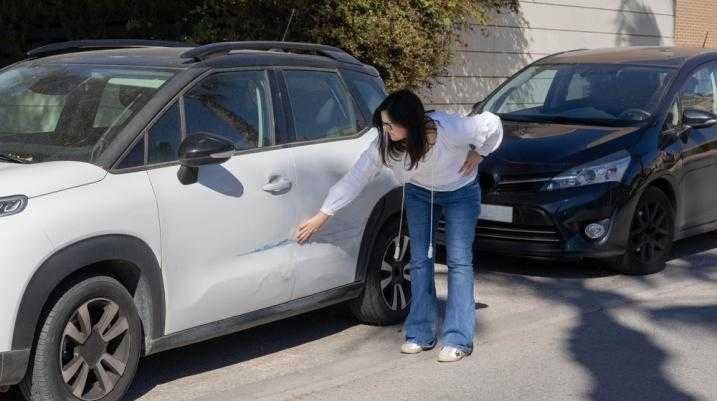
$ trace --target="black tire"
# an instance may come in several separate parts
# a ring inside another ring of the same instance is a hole
[[[610,265],[613,270],[627,275],[643,275],[655,273],[663,270],[671,251],[674,238],[674,209],[670,201],[663,191],[655,187],[650,187],[643,194],[635,210],[631,224],[627,247],[628,251],[623,255],[614,259]]]
[[[409,312],[411,299],[410,290],[410,246],[407,233],[404,226],[401,244],[402,254],[399,261],[394,261],[395,240],[398,236],[399,223],[397,219],[387,222],[377,236],[368,263],[365,287],[360,297],[348,303],[350,310],[358,320],[364,323],[378,325],[389,325],[398,323],[404,320]]]
[[[119,282],[110,277],[98,276],[86,279],[69,288],[51,307],[38,332],[27,374],[19,387],[25,397],[30,401],[53,401],[80,400],[117,401],[125,395],[135,375],[142,348],[142,332],[141,323],[131,296]],[[68,375],[75,371],[67,382],[63,377],[63,365]],[[81,392],[80,398],[73,394],[73,386]],[[81,343],[74,338],[85,338]],[[100,377],[106,378],[103,386]],[[85,386],[80,385],[84,376]],[[71,325],[79,331],[70,330]],[[70,366],[79,366],[76,371]]]

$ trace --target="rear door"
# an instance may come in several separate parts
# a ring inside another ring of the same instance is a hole
[[[317,213],[330,188],[347,172],[376,135],[376,131],[369,128],[366,114],[383,98],[382,87],[375,94],[365,87],[367,99],[372,98],[371,106],[367,105],[364,112],[356,106],[359,102],[352,97],[347,86],[337,70],[287,68],[282,70],[283,88],[292,126],[291,147],[296,164],[298,193],[302,200],[297,205],[298,220],[303,221]],[[356,278],[357,259],[364,228],[371,211],[382,195],[397,185],[392,173],[386,168],[363,192],[356,200],[335,215],[319,233],[313,237],[310,243],[298,247],[296,251],[296,281],[293,298],[299,298],[354,282]]]

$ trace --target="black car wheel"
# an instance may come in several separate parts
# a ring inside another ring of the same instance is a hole
[[[49,400],[115,401],[121,399],[129,387],[135,374],[141,350],[141,324],[131,296],[120,283],[110,277],[92,277],[73,286],[58,299],[47,315],[39,333],[28,373],[20,388],[29,401]]]
[[[632,219],[628,242],[628,250],[625,255],[617,258],[612,265],[614,269],[624,274],[641,275],[653,273],[663,270],[671,251],[674,235],[674,211],[670,201],[661,189],[651,187],[646,190],[639,202]]]
[[[398,221],[392,221],[385,225],[378,234],[369,261],[365,287],[360,297],[350,302],[349,306],[356,317],[364,323],[385,325],[398,323],[406,317],[410,308],[411,296],[410,267],[410,240],[404,229],[403,231],[398,260],[394,260],[394,256],[398,234]]]

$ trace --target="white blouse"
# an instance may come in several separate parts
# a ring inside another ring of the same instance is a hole
[[[459,172],[467,157],[471,145],[475,146],[476,151],[484,157],[498,148],[503,139],[503,129],[499,116],[488,112],[468,117],[439,111],[430,113],[429,117],[437,122],[437,131],[436,142],[415,168],[408,170],[410,163],[408,155],[404,154],[401,161],[389,161],[390,167],[398,180],[403,184],[409,182],[432,191],[454,191],[476,179],[477,170],[466,177]],[[331,188],[320,210],[327,215],[332,215],[355,199],[372,178],[379,172],[383,165],[379,151],[379,140],[387,140],[378,134],[350,170]]]

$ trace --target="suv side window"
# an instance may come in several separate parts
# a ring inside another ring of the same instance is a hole
[[[309,141],[355,135],[357,131],[357,125],[355,113],[350,98],[346,92],[337,73],[325,71],[303,70],[288,70],[284,72],[293,119],[297,142]]]
[[[267,76],[265,71],[235,71],[215,73],[205,78],[184,95],[184,102],[187,130],[187,135],[200,132],[205,132],[224,137],[234,142],[238,151],[271,145],[272,130],[271,117],[270,88]]]
[[[174,161],[178,159],[178,151],[181,140],[181,130],[179,108],[176,102],[152,125],[147,134],[148,144],[148,163],[151,164],[161,163]]]
[[[365,115],[367,120],[370,121],[376,108],[386,98],[386,93],[382,82],[379,78],[366,74],[351,70],[342,70],[341,74],[358,103],[360,110]]]
[[[717,90],[717,84],[715,74],[715,66],[711,65],[700,68],[687,79],[680,95],[680,100],[683,110],[690,109],[695,109],[713,113],[717,113],[717,98],[715,93]]]
[[[138,142],[134,146],[125,156],[122,160],[117,166],[118,169],[123,169],[143,166],[145,161],[145,137],[146,136],[142,135]]]

